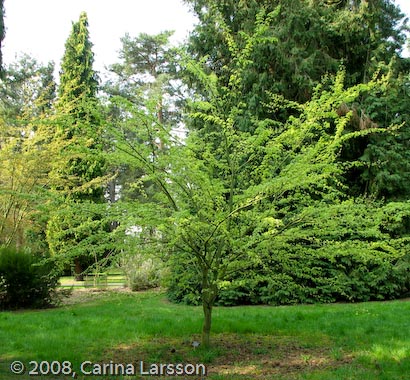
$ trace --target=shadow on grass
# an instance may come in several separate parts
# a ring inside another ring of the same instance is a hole
[[[257,335],[219,334],[214,336],[212,348],[207,350],[200,347],[196,348],[192,347],[192,341],[200,338],[196,335],[191,339],[165,338],[145,339],[131,345],[122,345],[106,350],[105,357],[102,362],[112,361],[118,363],[138,363],[142,361],[147,364],[156,363],[177,363],[206,364],[208,379],[273,379],[284,378],[289,379],[298,378],[301,373],[327,369],[332,369],[351,364],[353,360],[353,355],[329,349],[329,342],[322,341],[313,346],[307,342],[302,342],[294,337],[277,337]],[[171,380],[178,377],[166,377]]]

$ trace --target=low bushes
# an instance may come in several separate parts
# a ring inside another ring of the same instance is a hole
[[[125,254],[121,256],[121,262],[120,267],[124,274],[129,288],[134,291],[140,291],[155,288],[161,285],[165,270],[162,262],[154,257],[150,257],[135,253],[133,254]]]
[[[410,288],[410,268],[408,256],[385,250],[381,246],[360,242],[349,242],[320,247],[311,248],[301,245],[284,247],[275,251],[270,250],[261,255],[259,263],[250,263],[234,277],[221,282],[217,304],[224,305],[257,304],[271,304],[275,305],[305,303],[353,302],[399,298],[407,295]],[[170,300],[181,303],[200,304],[200,285],[199,276],[181,265],[175,267],[168,293]]]
[[[392,299],[403,297],[409,291],[409,263],[406,257],[395,253],[383,251],[371,246],[365,247],[366,243],[358,242],[357,246],[353,244],[342,244],[315,250],[297,247],[287,253],[282,253],[273,258],[270,274],[257,283],[253,283],[251,287],[259,289],[257,293],[262,303],[278,304],[326,302],[353,302]]]
[[[59,274],[55,267],[51,262],[47,262],[42,258],[34,255],[30,253],[9,248],[0,248],[0,309],[35,308],[40,308],[52,305],[55,300],[55,290],[58,284]]]
[[[217,303],[224,305],[255,304],[272,304],[277,305],[302,303],[353,302],[392,299],[408,296],[410,288],[410,202],[393,202],[386,204],[372,202],[366,199],[329,203],[320,202],[316,205],[300,207],[304,210],[303,218],[299,218],[298,204],[290,204],[285,197],[280,209],[275,213],[268,203],[261,211],[261,221],[264,209],[279,219],[281,218],[290,226],[279,233],[273,228],[265,228],[262,222],[254,230],[249,225],[249,249],[248,256],[241,259],[240,267],[229,277],[220,282],[220,292]],[[197,305],[200,301],[200,275],[195,272],[186,255],[176,256],[168,292],[170,300]],[[289,210],[294,210],[294,217]]]

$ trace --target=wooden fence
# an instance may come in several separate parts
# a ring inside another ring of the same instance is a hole
[[[87,288],[93,288],[104,289],[126,287],[126,280],[124,274],[121,272],[107,272],[105,273],[91,273],[84,276],[84,281],[76,281],[74,277],[62,277],[60,280],[61,285],[59,286],[62,288],[72,288],[76,289]]]

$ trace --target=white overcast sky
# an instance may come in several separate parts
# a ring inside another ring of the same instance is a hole
[[[13,62],[18,54],[27,53],[41,62],[46,63],[52,61],[59,65],[64,52],[64,44],[71,30],[72,21],[77,21],[81,12],[86,10],[89,20],[90,39],[94,45],[95,61],[95,68],[99,71],[103,71],[104,67],[118,61],[118,52],[121,46],[120,39],[127,32],[132,36],[136,36],[141,32],[153,34],[166,30],[175,30],[175,40],[180,41],[184,40],[195,23],[195,18],[181,0],[32,0],[4,0],[5,10],[6,37],[3,43],[4,60],[6,64]],[[410,0],[396,0],[395,3],[399,5],[404,13],[410,16]]]
[[[155,34],[165,30],[175,30],[174,40],[183,41],[193,27],[195,19],[181,0],[33,0],[4,0],[5,12],[6,37],[4,41],[3,58],[6,64],[14,62],[17,54],[26,53],[44,63],[52,61],[59,65],[64,52],[64,45],[71,31],[73,21],[78,21],[81,12],[86,11],[88,16],[90,37],[95,55],[95,65],[97,70],[103,70],[104,66],[114,63],[118,61],[118,52],[121,47],[120,38],[127,33],[134,37],[141,33]]]

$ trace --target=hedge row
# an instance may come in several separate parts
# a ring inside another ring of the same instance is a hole
[[[378,244],[351,241],[346,243],[335,243],[320,247],[313,248],[301,245],[283,247],[276,250],[268,250],[259,256],[258,263],[250,263],[243,267],[239,274],[220,283],[220,293],[217,303],[221,305],[264,304],[280,305],[302,303],[356,302],[363,301],[393,299],[407,296],[410,288],[410,260],[408,255]],[[182,264],[174,266],[172,279],[168,291],[168,298],[177,303],[200,304],[200,286],[198,273],[187,271],[187,266]]]

